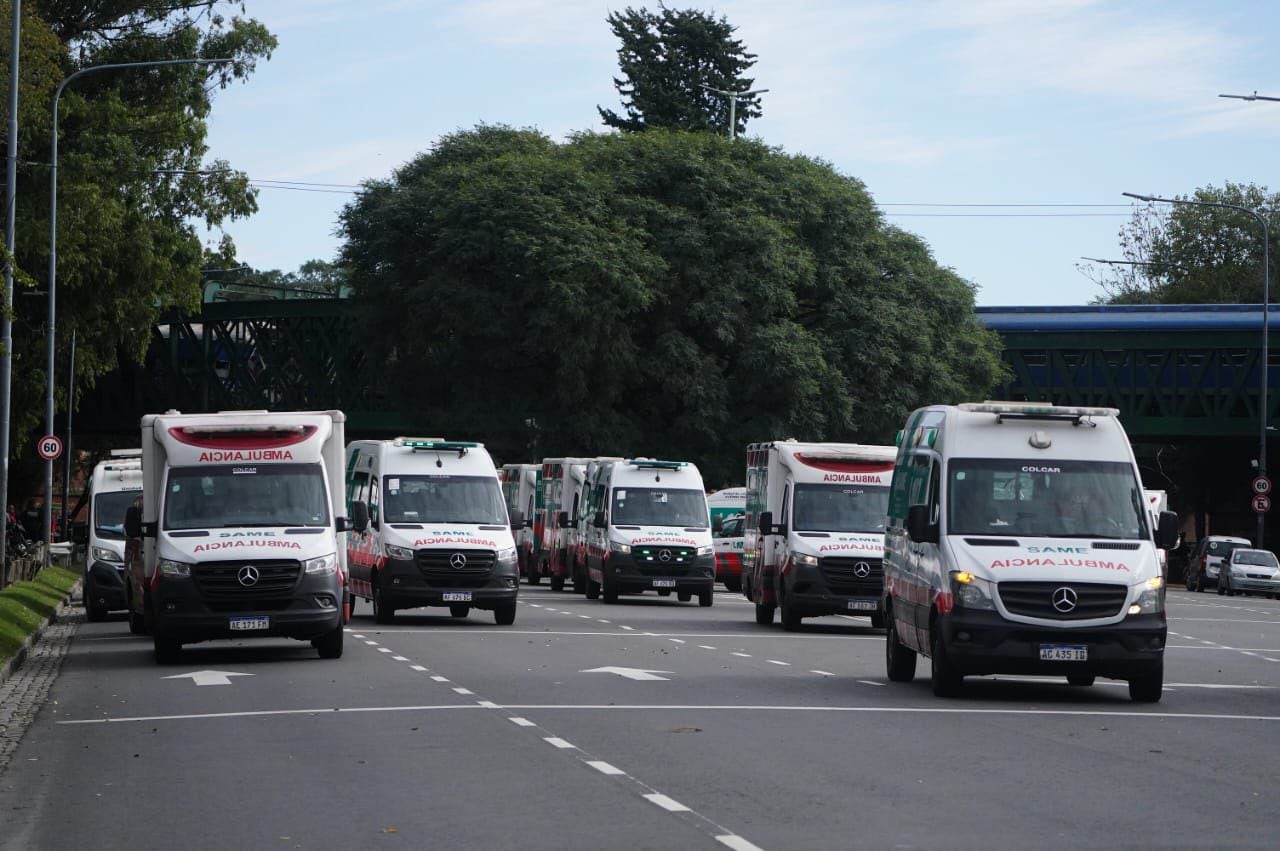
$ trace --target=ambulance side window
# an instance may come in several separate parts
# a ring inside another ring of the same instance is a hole
[[[350,514],[351,508],[351,503],[357,501],[367,501],[368,497],[368,493],[369,477],[367,473],[355,473],[352,477],[352,485],[349,489],[348,514]]]
[[[370,522],[374,528],[379,528],[379,483],[376,477],[372,477],[369,483],[369,506]]]
[[[774,522],[778,524],[785,524],[790,528],[790,520],[789,515],[790,507],[791,485],[789,484],[785,487],[780,515]]]
[[[932,505],[935,517],[937,509],[937,472],[930,457],[924,453],[911,456],[907,471],[908,505]]]

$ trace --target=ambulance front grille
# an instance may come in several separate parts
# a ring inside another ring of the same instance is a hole
[[[1113,617],[1120,612],[1128,596],[1128,588],[1124,585],[1104,583],[1054,582],[1020,582],[1007,581],[998,583],[997,587],[1002,603],[1011,614],[1057,620],[1080,620]]]
[[[880,559],[870,558],[827,557],[820,559],[820,568],[828,588],[833,594],[855,596],[880,596],[883,590],[883,567]]]

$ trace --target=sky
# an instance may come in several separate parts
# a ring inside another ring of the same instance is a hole
[[[763,117],[749,123],[747,133],[789,153],[819,158],[864,183],[889,223],[919,235],[939,262],[976,285],[978,305],[1080,305],[1104,294],[1080,258],[1123,259],[1117,235],[1132,211],[1124,191],[1171,197],[1231,181],[1280,189],[1280,103],[1224,99],[1220,93],[1280,96],[1273,40],[1280,28],[1280,4],[1268,0],[1215,2],[1060,0],[738,0],[685,5],[669,0],[672,8],[698,8],[726,17],[758,61],[750,73],[762,94]],[[247,81],[217,93],[210,121],[209,156],[228,160],[261,187],[255,216],[225,225],[242,261],[260,269],[293,270],[310,259],[333,259],[341,247],[337,216],[362,181],[385,178],[448,133],[485,123],[537,128],[560,141],[573,131],[603,130],[595,107],[618,108],[616,42],[605,16],[628,5],[590,0],[245,0],[246,12],[278,36],[279,48]]]

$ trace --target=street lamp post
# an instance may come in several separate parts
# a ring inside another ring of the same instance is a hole
[[[739,99],[770,91],[766,88],[737,92],[721,90],[705,84],[699,84],[705,89],[729,98],[730,107],[729,112],[729,138],[732,140],[736,138],[736,104]]]
[[[48,315],[46,325],[46,434],[54,435],[55,339],[56,305],[57,235],[58,122],[58,116],[60,97],[66,86],[74,80],[91,73],[110,70],[192,64],[211,65],[233,63],[234,59],[195,59],[191,58],[103,64],[80,69],[63,79],[56,88],[52,104],[50,187],[50,219],[48,293]],[[45,461],[44,502],[42,522],[45,547],[45,564],[49,564],[49,547],[51,540],[53,485],[53,460]]]
[[[1252,216],[1262,227],[1264,251],[1263,274],[1262,332],[1260,365],[1259,436],[1258,476],[1265,477],[1267,469],[1267,436],[1269,360],[1269,225],[1265,216],[1245,206],[1221,202],[1202,201],[1177,198],[1168,198],[1124,192],[1124,196],[1147,202],[1156,202],[1194,206],[1212,207],[1235,210]],[[1256,547],[1262,548],[1264,542],[1265,526],[1265,513],[1259,512],[1258,519]]]
[[[1256,90],[1252,94],[1248,95],[1226,94],[1217,95],[1222,98],[1237,99],[1248,101],[1267,101],[1280,102],[1280,97],[1275,97],[1259,95]]]

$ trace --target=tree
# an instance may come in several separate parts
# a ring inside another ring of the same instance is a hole
[[[1105,292],[1105,301],[1118,304],[1159,303],[1262,303],[1263,229],[1252,215],[1235,209],[1155,202],[1136,209],[1131,219],[1120,231],[1120,247],[1127,263],[1095,273],[1095,279]],[[1222,188],[1206,187],[1198,189],[1187,199],[1201,202],[1236,205],[1265,217],[1271,234],[1272,277],[1276,270],[1280,195],[1268,193],[1265,187],[1227,183]]]
[[[246,79],[275,46],[275,38],[256,20],[224,16],[217,10],[241,5],[223,0],[115,0],[88,4],[79,0],[47,0],[24,4],[21,74],[20,165],[17,201],[17,265],[23,285],[15,299],[12,413],[16,448],[31,445],[21,435],[37,426],[43,412],[45,299],[26,297],[37,280],[43,284],[48,263],[50,126],[53,89],[77,69],[101,64],[196,57],[235,59],[235,64],[216,68],[182,66],[102,72],[81,77],[64,90],[59,109],[58,248],[58,354],[63,355],[72,332],[77,331],[76,370],[80,388],[87,387],[124,358],[142,358],[158,314],[169,306],[198,304],[203,251],[196,221],[211,229],[256,210],[255,193],[245,176],[223,161],[209,158],[205,128],[216,91],[234,81]],[[7,90],[8,38],[0,46],[0,89]],[[58,407],[67,405],[66,388],[58,381]]]
[[[748,91],[755,81],[742,75],[754,65],[756,56],[747,52],[742,42],[732,37],[736,29],[726,19],[695,10],[673,10],[662,6],[660,13],[627,7],[624,11],[611,13],[606,20],[621,43],[618,55],[622,78],[614,78],[614,85],[623,99],[624,116],[598,106],[598,110],[605,125],[630,132],[656,127],[685,130],[726,132],[729,122],[729,99],[703,88],[704,84],[723,91]],[[747,121],[762,115],[758,94],[737,100],[735,134],[744,133]]]
[[[936,264],[918,238],[884,225],[864,187],[823,163],[782,153],[757,142],[658,129],[640,134],[580,135],[559,146],[535,131],[482,127],[453,134],[386,180],[372,183],[341,213],[342,257],[361,306],[371,357],[390,377],[390,392],[433,433],[481,437],[504,458],[526,460],[552,455],[655,455],[696,460],[714,485],[741,481],[742,449],[749,441],[783,437],[890,442],[909,410],[921,403],[979,398],[998,382],[998,339],[976,321],[972,286]]]

